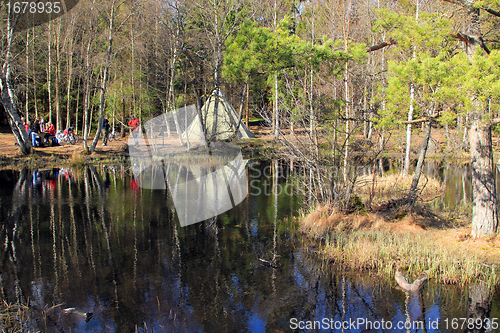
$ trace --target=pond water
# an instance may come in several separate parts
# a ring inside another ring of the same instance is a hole
[[[294,194],[294,183],[289,180],[287,168],[275,162],[256,162],[246,168],[248,195],[239,205],[213,219],[183,227],[179,223],[169,189],[150,190],[139,187],[129,170],[119,167],[92,167],[79,170],[60,169],[9,171],[0,172],[0,215],[2,222],[2,257],[0,286],[3,300],[10,302],[30,302],[32,308],[49,314],[47,321],[34,320],[30,325],[46,332],[273,332],[324,330],[350,332],[423,332],[466,331],[461,319],[481,316],[472,310],[471,299],[483,299],[484,318],[500,318],[500,301],[497,295],[485,294],[473,286],[471,290],[428,283],[421,294],[409,295],[395,288],[395,283],[384,283],[364,273],[335,273],[309,253],[300,238],[294,237],[296,226],[293,219],[301,207],[302,200]],[[64,307],[94,313],[88,322],[77,316],[70,321],[60,312]],[[460,191],[449,190],[461,201],[464,195]],[[404,330],[404,322],[409,319],[411,326]],[[465,193],[470,190],[465,183]]]

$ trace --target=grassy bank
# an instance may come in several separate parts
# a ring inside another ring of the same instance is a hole
[[[20,155],[12,157],[0,157],[0,169],[17,169],[28,168],[32,169],[41,168],[64,167],[74,167],[87,165],[114,164],[124,164],[128,163],[128,152],[118,152],[120,151],[104,154],[100,153],[87,155],[82,152],[84,151],[75,151],[65,154],[61,154],[41,153],[35,150],[35,152],[27,156]]]
[[[19,152],[17,148],[2,151],[0,155],[0,169],[44,168],[59,167],[75,167],[89,165],[97,165],[130,164],[128,146],[124,140],[110,142],[107,147],[103,147],[99,144],[96,151],[90,154],[84,152],[83,144],[71,145],[64,145],[56,147],[35,148],[31,155],[24,155]],[[235,147],[241,149],[244,159],[258,159],[267,157],[272,153],[274,143],[260,139],[250,139],[235,141]],[[185,152],[175,157],[168,159],[174,162],[188,162],[195,163],[206,162],[206,154],[202,156],[197,157],[204,148],[193,149],[191,153]],[[6,139],[4,134],[3,139],[12,141],[11,135]],[[0,138],[0,144],[2,144],[2,136]],[[217,149],[213,152],[217,156]]]
[[[466,285],[480,280],[495,286],[500,282],[496,272],[500,261],[500,239],[493,237],[482,239],[472,239],[469,235],[471,227],[449,224],[438,227],[421,224],[426,220],[409,214],[402,219],[392,219],[378,213],[352,214],[347,215],[324,206],[323,205],[301,219],[300,231],[317,244],[316,252],[324,264],[339,270],[366,271],[388,280],[393,280],[398,265],[400,270],[408,273],[411,281],[424,271],[428,271],[431,279],[447,284]]]

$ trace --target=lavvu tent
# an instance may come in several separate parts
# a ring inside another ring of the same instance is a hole
[[[238,114],[225,97],[223,93],[219,90],[214,90],[201,109],[201,115],[204,121],[202,122],[198,114],[182,135],[182,139],[195,140],[203,140],[205,137],[202,124],[206,126],[206,138],[211,141],[226,141],[236,139],[254,138],[255,137],[240,119]]]

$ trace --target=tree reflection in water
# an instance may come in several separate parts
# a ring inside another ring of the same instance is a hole
[[[158,332],[197,331],[216,332],[289,330],[291,320],[353,319],[405,321],[408,313],[412,315],[411,319],[428,321],[437,318],[467,317],[469,310],[460,289],[438,288],[430,281],[418,299],[406,299],[404,293],[394,288],[394,283],[375,280],[364,273],[343,273],[331,268],[334,264],[318,261],[301,241],[293,237],[295,226],[287,218],[298,211],[300,198],[288,195],[290,188],[299,186],[278,175],[281,165],[273,161],[270,174],[261,173],[264,163],[248,170],[248,179],[264,190],[249,195],[240,205],[214,219],[185,227],[179,227],[170,193],[166,190],[147,190],[136,187],[126,168],[93,167],[79,170],[0,171],[0,215],[3,221],[1,237],[3,241],[0,285],[3,299],[12,302],[29,302],[39,319],[31,324],[43,331],[68,331],[66,324],[75,332],[132,332],[139,329]],[[59,316],[63,308],[70,307],[95,314],[91,320],[72,323],[62,322]],[[499,317],[493,309],[484,316]],[[40,319],[43,311],[48,314],[47,322]]]

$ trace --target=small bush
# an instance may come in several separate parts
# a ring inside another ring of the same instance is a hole
[[[349,198],[348,207],[348,211],[355,212],[366,212],[366,209],[364,204],[360,197],[358,195],[354,194]]]
[[[130,149],[129,148],[128,144],[124,143],[120,145],[119,150],[122,152],[126,152]]]

